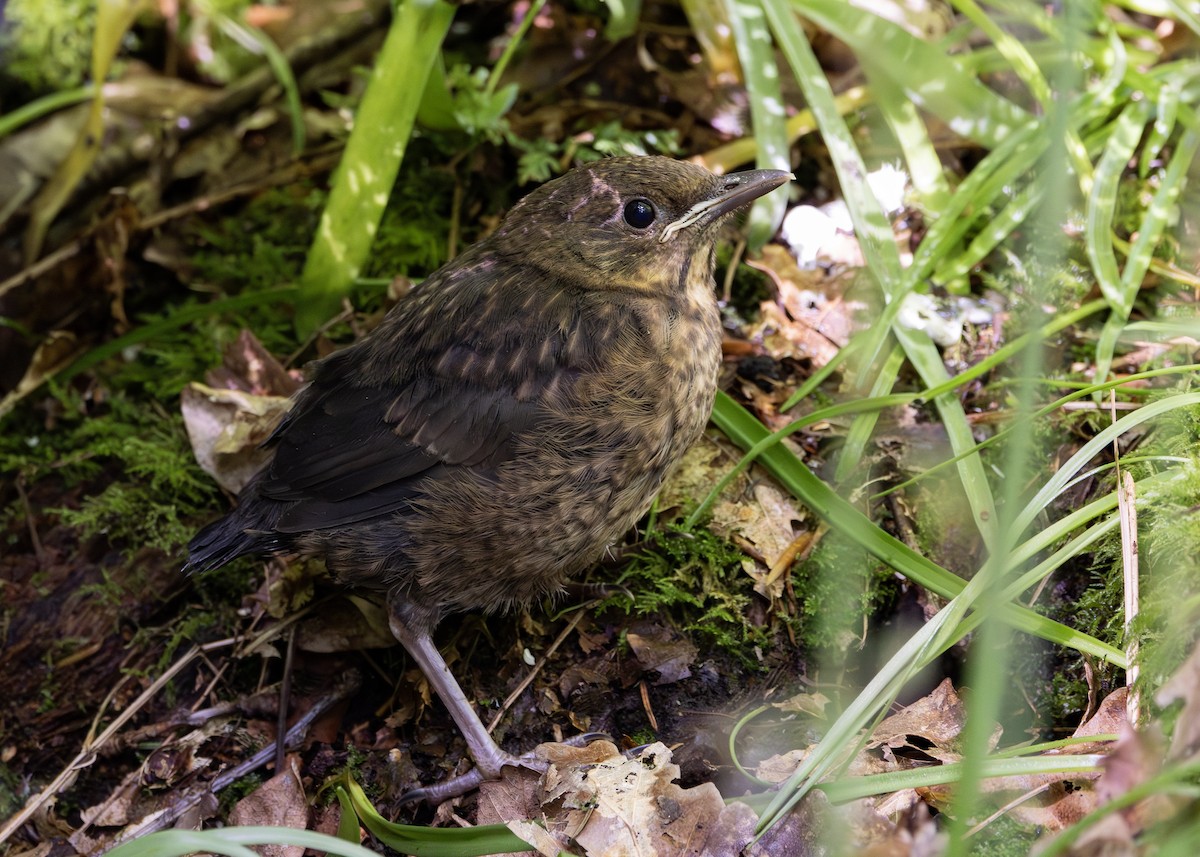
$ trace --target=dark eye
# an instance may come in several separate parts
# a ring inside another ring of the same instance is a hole
[[[654,208],[651,203],[643,199],[635,199],[626,204],[624,211],[624,219],[631,226],[639,230],[647,228],[654,222],[656,214]]]

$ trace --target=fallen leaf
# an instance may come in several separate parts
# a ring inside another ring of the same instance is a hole
[[[1170,706],[1182,700],[1183,706],[1175,722],[1175,728],[1166,758],[1171,761],[1193,761],[1200,752],[1200,645],[1197,645],[1183,664],[1162,686],[1155,695],[1156,704],[1163,708]]]
[[[373,601],[357,596],[347,596],[333,601],[307,616],[297,627],[296,644],[300,650],[323,653],[343,652],[374,648],[389,648],[396,645],[396,639],[390,630],[386,608]]]
[[[290,407],[291,399],[277,396],[261,396],[237,390],[220,390],[198,383],[192,383],[181,392],[181,410],[195,457],[203,470],[210,475],[227,491],[233,494],[238,494],[271,457],[271,451],[260,448]]]
[[[673,857],[677,855],[702,855],[710,836],[721,827],[719,821],[727,808],[715,785],[709,783],[687,790],[675,784],[680,768],[671,762],[671,753],[660,741],[650,745],[632,758],[624,758],[610,742],[598,741],[583,749],[543,744],[536,752],[550,763],[544,778],[543,809],[547,831],[555,837],[559,849],[567,849],[569,839],[587,857],[623,857],[634,853],[642,857]],[[526,838],[544,854],[551,854],[554,846],[539,835]],[[516,835],[530,832],[524,824],[509,824]],[[727,849],[708,853],[723,856],[730,853]]]
[[[867,746],[871,748],[885,746],[894,749],[908,746],[942,762],[953,762],[961,759],[957,741],[965,724],[965,707],[949,679],[944,679],[931,693],[907,706],[899,712],[884,719],[875,729]],[[1000,729],[996,727],[988,746],[994,748],[1000,737]],[[911,738],[923,739],[922,743],[914,744]],[[926,746],[926,742],[934,746]]]
[[[997,803],[1002,804],[1027,795],[1032,796],[1009,809],[1009,815],[1020,823],[1039,826],[1048,831],[1058,831],[1070,826],[1095,810],[1100,803],[1095,786],[1101,772],[1091,773],[1051,774],[1007,777],[984,780],[982,787]],[[1126,723],[1126,690],[1121,688],[1103,699],[1095,715],[1077,729],[1072,737],[1122,732]],[[1111,751],[1111,744],[1087,742],[1048,752],[1046,756],[1091,754]]]
[[[267,781],[236,804],[230,814],[230,824],[236,826],[254,826],[265,825],[289,827],[302,830],[308,827],[309,809],[299,773],[299,757],[289,754],[284,770]],[[305,850],[303,846],[271,844],[257,846],[262,857],[301,857]]]
[[[645,671],[656,671],[659,675],[653,684],[658,685],[669,684],[691,676],[690,666],[696,659],[697,649],[690,641],[662,626],[639,623],[635,630],[628,632],[626,639],[639,663]]]

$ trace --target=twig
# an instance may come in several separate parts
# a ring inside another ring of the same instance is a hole
[[[286,753],[286,742],[284,738],[287,722],[292,680],[296,630],[297,626],[293,625],[289,630],[279,698],[279,709],[277,715],[276,749],[275,770],[276,774],[283,772]]]
[[[522,682],[509,695],[504,701],[500,709],[492,719],[487,728],[488,734],[492,733],[502,718],[543,668],[549,659],[577,626],[585,615],[584,610],[588,605],[582,605],[573,618],[538,660]]]
[[[640,695],[644,710],[647,716],[650,727],[653,732],[657,734],[659,730],[657,719],[653,711],[649,694],[648,687],[644,679],[639,682]]]
[[[0,845],[4,842],[23,825],[48,801],[73,782],[78,771],[92,764],[95,759],[98,747],[107,743],[171,680],[204,651],[234,644],[235,639],[228,639],[194,647],[172,665],[128,706],[118,714],[103,732],[93,739],[87,738],[79,752],[39,794],[33,798],[0,829]]]
[[[240,764],[222,772],[209,784],[185,795],[163,811],[135,825],[125,828],[108,846],[113,847],[144,835],[164,829],[174,823],[180,816],[194,808],[208,795],[214,795],[253,771],[265,765],[275,757],[276,747],[272,744],[263,748],[253,756]],[[348,670],[331,693],[321,698],[287,731],[285,744],[287,749],[293,749],[299,746],[311,725],[339,702],[354,693],[360,685],[360,674],[355,670]]]

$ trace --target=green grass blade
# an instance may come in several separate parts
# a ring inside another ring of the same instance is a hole
[[[967,584],[963,580],[907,546],[882,530],[853,505],[841,497],[784,447],[777,444],[764,448],[758,459],[780,483],[820,518],[878,559],[923,586],[948,598],[953,598],[962,593]],[[1127,658],[1119,649],[1019,606],[1007,605],[1000,612],[1000,617],[1015,628],[1057,642],[1070,641],[1070,647],[1122,666]],[[766,428],[746,410],[723,393],[719,393],[713,416],[713,422],[744,450],[752,448],[769,437]]]
[[[794,10],[849,45],[872,78],[874,72],[888,74],[915,104],[942,120],[957,134],[991,149],[1030,121],[1029,114],[985,85],[962,63],[939,46],[916,37],[897,25],[871,13],[865,7],[840,0],[793,0],[790,4]]]
[[[409,140],[426,83],[454,15],[454,7],[444,0],[405,0],[400,5],[376,61],[359,109],[300,281],[301,294],[296,311],[296,329],[302,340],[333,314],[365,264]]]
[[[756,164],[757,168],[791,170],[779,69],[775,63],[773,46],[762,9],[755,0],[730,0],[728,16],[747,91],[756,145]],[[781,223],[787,204],[787,194],[769,194],[755,201],[748,217],[748,245],[757,250],[770,239]]]

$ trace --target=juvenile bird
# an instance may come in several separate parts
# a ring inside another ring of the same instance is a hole
[[[446,614],[521,604],[558,589],[568,577],[588,567],[645,512],[670,469],[702,431],[712,408],[721,353],[721,329],[712,280],[718,227],[727,215],[792,178],[786,171],[756,170],[719,177],[696,165],[660,157],[602,159],[549,182],[516,204],[495,232],[415,287],[371,333],[355,344],[318,362],[289,413],[267,442],[275,456],[242,492],[237,509],[199,532],[189,545],[188,572],[214,569],[242,554],[295,551],[323,553],[331,570],[346,584],[386,592],[392,631],[424,671],[466,739],[477,770],[462,789],[523,761],[503,751],[491,739],[430,638]]]

